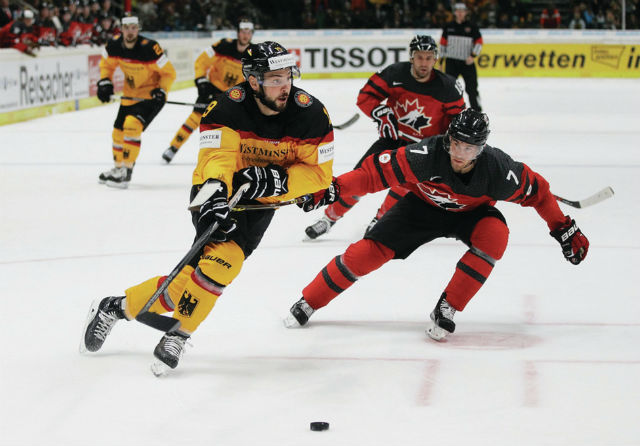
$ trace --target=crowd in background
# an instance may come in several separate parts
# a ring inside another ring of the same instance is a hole
[[[234,28],[239,17],[252,17],[258,29],[389,28],[440,28],[453,19],[450,0],[187,0],[181,1],[159,0],[132,0],[132,11],[138,15],[145,31],[207,31]],[[119,20],[122,15],[122,3],[109,0],[56,0],[44,1],[0,0],[0,47],[13,47],[33,56],[33,49],[42,46],[73,46],[81,44],[102,45],[111,37],[119,32]],[[467,0],[470,18],[482,28],[524,28],[621,29],[622,11],[620,1],[626,1],[626,29],[640,29],[640,0],[558,0],[557,6],[550,1],[518,0]]]

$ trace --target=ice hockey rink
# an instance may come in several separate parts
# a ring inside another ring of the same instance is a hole
[[[279,210],[261,245],[194,336],[177,370],[160,380],[151,374],[152,351],[162,334],[136,322],[119,322],[98,354],[82,355],[78,352],[81,330],[92,299],[116,294],[152,276],[169,273],[188,249],[194,234],[186,208],[192,172],[197,156],[197,134],[193,135],[169,166],[160,157],[191,108],[168,104],[143,135],[142,149],[129,190],[111,189],[97,183],[98,173],[111,167],[110,137],[117,104],[0,127],[0,204],[0,282],[2,286],[0,392],[0,445],[444,445],[640,445],[640,294],[635,276],[640,266],[640,212],[636,193],[640,187],[640,84],[637,79],[480,79],[480,92],[493,129],[489,141],[548,178],[553,192],[575,201],[610,185],[617,193],[611,199],[581,210],[560,205],[575,220],[591,242],[588,258],[578,267],[568,263],[535,210],[506,203],[498,204],[511,226],[509,248],[483,288],[456,319],[457,332],[439,344],[425,335],[429,314],[467,247],[449,238],[424,246],[405,261],[393,261],[363,279],[313,316],[307,329],[287,330],[281,321],[308,282],[331,259],[360,237],[384,195],[369,195],[325,237],[313,242],[303,242],[304,228],[321,216],[291,206]],[[302,80],[298,84],[324,102],[336,124],[356,113],[355,99],[364,79],[347,80]],[[351,128],[336,131],[335,173],[348,171],[376,137],[375,125],[364,116]],[[170,93],[169,100],[194,101],[194,88]],[[329,431],[311,432],[311,421],[329,421]]]

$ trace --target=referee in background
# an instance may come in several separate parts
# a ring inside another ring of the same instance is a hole
[[[465,89],[469,99],[470,107],[478,111],[482,111],[478,89],[477,71],[474,60],[481,52],[483,41],[477,25],[467,20],[467,6],[463,3],[454,3],[454,10],[455,20],[444,26],[440,42],[442,57],[441,62],[446,58],[445,72],[457,79],[461,75],[465,83]]]

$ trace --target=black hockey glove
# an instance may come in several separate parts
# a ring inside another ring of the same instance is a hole
[[[333,176],[332,182],[328,188],[316,192],[310,195],[310,199],[302,203],[297,204],[298,207],[302,208],[305,213],[333,203],[338,200],[340,193],[340,188],[336,178]]]
[[[230,217],[230,211],[227,199],[227,189],[226,185],[218,180],[208,180],[207,183],[212,182],[218,183],[219,187],[202,205],[200,209],[196,225],[196,238],[198,238],[208,230],[216,222],[218,226],[211,236],[210,241],[217,242],[222,242],[228,240],[230,236],[237,228],[236,221]]]
[[[564,257],[573,264],[577,265],[586,257],[590,243],[577,226],[574,220],[567,216],[565,224],[550,232],[550,235],[556,239],[561,245]]]
[[[110,101],[111,97],[114,93],[114,88],[113,84],[109,78],[102,78],[97,83],[97,97],[102,103],[106,103]]]
[[[198,97],[202,99],[209,98],[207,99],[212,100],[214,95],[215,95],[216,89],[212,83],[205,76],[195,79],[195,83],[198,91]]]
[[[378,132],[380,137],[390,139],[397,140],[399,139],[398,130],[398,123],[392,109],[386,105],[380,105],[372,110],[372,117],[378,126]]]
[[[264,167],[253,166],[239,170],[234,174],[233,185],[235,191],[243,183],[250,183],[250,186],[244,194],[242,198],[253,199],[263,197],[267,197],[285,195],[288,191],[288,175],[286,169],[281,166],[273,164],[269,164],[268,166]]]

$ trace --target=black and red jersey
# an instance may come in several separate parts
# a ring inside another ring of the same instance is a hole
[[[411,75],[411,62],[400,62],[391,65],[370,77],[365,85],[359,92],[357,104],[364,113],[371,117],[372,110],[386,100],[386,104],[393,109],[402,138],[411,142],[419,139],[444,133],[448,127],[452,117],[464,110],[465,105],[461,90],[453,78],[440,71],[433,69],[431,79],[426,82],[419,82]]]
[[[360,168],[339,176],[340,194],[360,196],[394,186],[401,185],[429,204],[451,212],[467,212],[484,205],[494,205],[496,201],[507,201],[534,208],[547,223],[550,229],[555,229],[565,223],[565,218],[550,190],[548,182],[539,174],[530,169],[526,164],[515,161],[508,155],[499,149],[487,145],[476,161],[475,167],[467,174],[458,174],[453,171],[450,162],[450,157],[444,146],[444,136],[440,135],[391,151],[387,151],[368,157]]]

